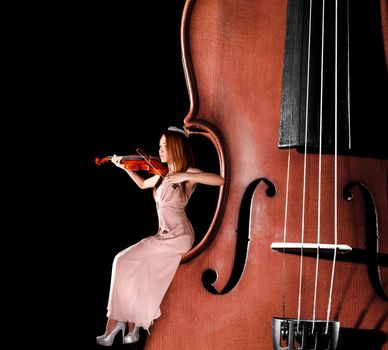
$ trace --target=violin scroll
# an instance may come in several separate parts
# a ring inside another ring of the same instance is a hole
[[[109,156],[101,158],[97,157],[95,159],[95,163],[96,165],[100,165],[105,163],[109,161],[110,161],[111,157],[112,156]]]

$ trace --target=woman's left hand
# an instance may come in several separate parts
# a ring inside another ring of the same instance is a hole
[[[168,173],[165,177],[165,181],[168,183],[181,183],[187,180],[188,180],[187,173],[183,172],[178,172],[174,173]]]

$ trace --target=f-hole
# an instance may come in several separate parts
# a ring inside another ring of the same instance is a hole
[[[269,198],[275,196],[276,192],[276,187],[270,180],[263,178],[259,178],[250,183],[244,193],[241,203],[238,222],[235,259],[233,265],[233,269],[229,280],[221,292],[220,292],[212,285],[216,282],[218,275],[215,270],[211,269],[204,271],[202,279],[203,284],[207,291],[213,294],[221,295],[229,293],[239,282],[244,272],[248,255],[250,236],[250,217],[252,201],[257,187],[262,182],[267,186],[266,190],[266,194]]]

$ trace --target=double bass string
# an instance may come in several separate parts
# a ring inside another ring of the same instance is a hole
[[[290,119],[289,117],[288,136],[288,155],[287,166],[286,189],[285,207],[284,216],[284,224],[283,237],[283,241],[284,247],[283,245],[282,264],[282,307],[283,317],[284,319],[286,314],[285,297],[286,294],[285,289],[285,269],[286,271],[285,264],[285,246],[287,234],[287,229],[288,207],[289,186],[290,170],[291,157],[290,134]]]
[[[327,310],[327,314],[325,332],[327,335],[331,310],[332,294],[334,282],[334,276],[336,263],[337,249],[338,227],[338,202],[337,198],[338,190],[338,135],[338,69],[338,0],[336,0],[335,3],[335,92],[334,96],[335,100],[334,107],[334,116],[335,120],[334,125],[335,130],[334,131],[335,134],[334,141],[334,197],[334,249],[330,285],[328,303]],[[348,8],[348,1],[347,3],[347,10]]]
[[[303,186],[302,207],[301,230],[301,244],[300,263],[299,280],[298,303],[297,328],[300,332],[299,328],[301,315],[302,286],[303,266],[303,249],[305,226],[305,213],[306,191],[306,180],[307,158],[307,143],[308,137],[309,103],[310,77],[311,36],[312,10],[312,0],[310,0],[309,9],[308,47],[307,70],[307,78],[306,82],[307,86],[306,90],[305,115],[305,128],[304,151],[303,178]]]
[[[312,320],[313,318],[312,327],[312,331],[314,331],[316,316],[317,295],[318,285],[319,266],[320,246],[321,224],[321,200],[322,178],[322,131],[323,97],[323,87],[324,65],[324,54],[325,46],[324,48],[325,28],[325,0],[323,0],[322,6],[321,31],[321,55],[320,78],[320,92],[319,127],[319,139],[318,182],[318,188],[317,211],[317,240],[316,267],[315,271],[314,294],[313,311]]]
[[[320,262],[321,224],[322,185],[323,165],[323,154],[322,150],[323,146],[323,102],[324,80],[325,25],[325,15],[326,5],[325,0],[322,2],[321,25],[321,51],[320,74],[320,94],[319,117],[318,174],[317,215],[316,242],[316,254],[314,288],[314,297],[312,313],[312,331],[314,331],[317,315],[317,304],[318,286]],[[303,295],[302,288],[304,261],[304,250],[306,207],[307,170],[308,148],[308,138],[310,113],[309,109],[310,99],[311,72],[312,28],[312,12],[313,0],[309,0],[309,12],[308,33],[306,94],[305,107],[305,125],[303,167],[303,183],[300,244],[299,289],[298,294],[297,331],[300,331],[301,312]],[[334,254],[331,275],[330,288],[328,301],[326,325],[326,332],[328,332],[328,325],[330,317],[335,267],[336,263],[338,228],[338,222],[337,218],[338,206],[337,196],[338,190],[337,178],[338,170],[338,121],[338,63],[338,4],[336,0],[335,5],[335,108],[334,112],[335,124],[334,177]],[[290,126],[288,132],[289,144],[288,151],[286,192],[284,216],[284,222],[283,243],[287,242],[287,227],[289,200],[290,172],[291,166]],[[283,286],[282,296],[283,300],[283,318],[285,315],[285,298],[286,292],[284,287],[285,275],[285,262],[283,258],[282,264]]]

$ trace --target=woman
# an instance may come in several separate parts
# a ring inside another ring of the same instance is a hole
[[[161,314],[160,305],[181,261],[182,255],[191,249],[194,241],[194,234],[192,226],[185,213],[185,207],[193,192],[197,183],[215,186],[223,185],[224,179],[216,174],[203,172],[194,167],[193,157],[189,142],[183,130],[171,126],[162,135],[159,144],[159,154],[161,162],[168,164],[168,172],[167,176],[156,175],[145,179],[135,172],[127,169],[121,162],[122,157],[114,156],[110,159],[116,166],[125,170],[135,183],[142,189],[153,188],[159,223],[159,228],[156,234],[142,240],[117,254],[113,263],[107,315],[108,319],[105,334],[96,338],[99,345],[111,346],[116,335],[121,331],[124,344],[137,342],[139,338],[139,328],[143,328],[149,332],[149,328]],[[123,336],[128,323],[129,334]]]

